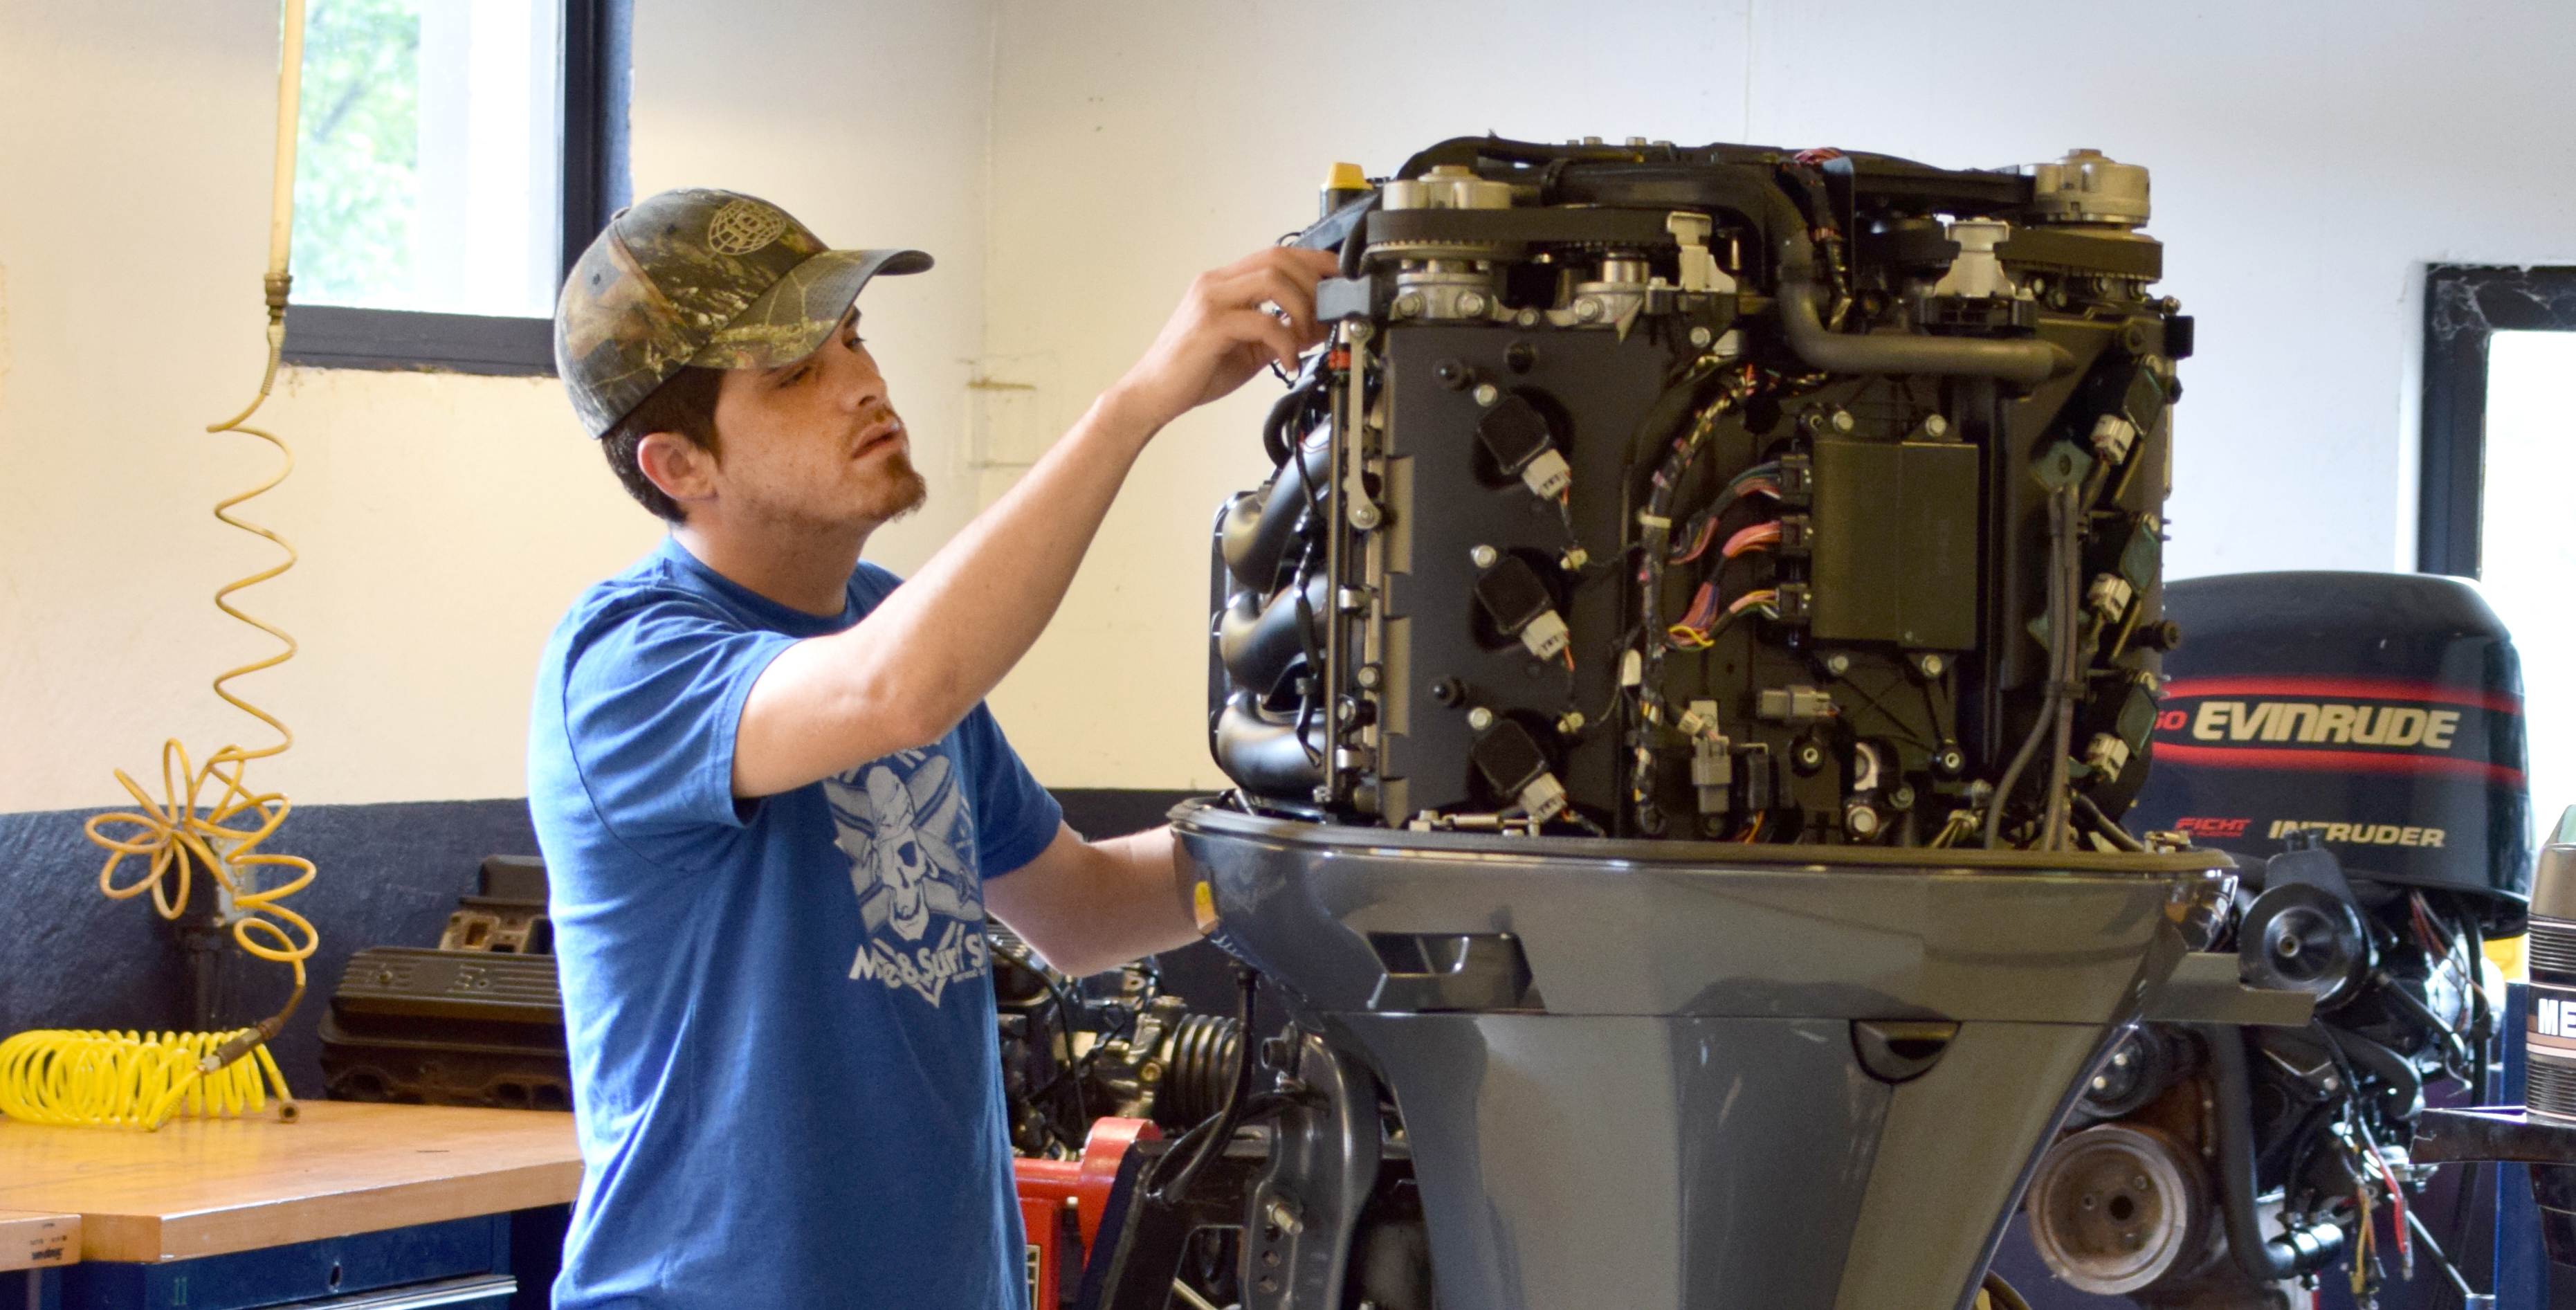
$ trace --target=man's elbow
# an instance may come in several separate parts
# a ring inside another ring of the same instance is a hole
[[[964,715],[948,713],[934,695],[897,687],[865,688],[844,702],[838,717],[853,729],[847,737],[859,757],[850,761],[851,767],[898,752],[931,748],[946,737]]]

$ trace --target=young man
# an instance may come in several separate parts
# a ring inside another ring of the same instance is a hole
[[[982,922],[988,908],[1061,969],[1081,974],[1192,940],[1196,927],[1168,832],[1088,844],[1019,763],[981,701],[1045,627],[1133,460],[1164,423],[1319,341],[1312,293],[1329,257],[1272,248],[1200,277],[1144,357],[1006,494],[905,582],[859,558],[872,531],[922,503],[905,429],[860,335],[856,297],[870,277],[929,269],[915,250],[832,251],[774,205],[722,191],[663,192],[624,211],[581,258],[560,299],[558,372],[628,490],[673,525],[662,548],[579,599],[548,644],[533,704],[530,801],[547,860],[586,1172],[555,1293],[557,1306],[1014,1308],[1026,1300]]]

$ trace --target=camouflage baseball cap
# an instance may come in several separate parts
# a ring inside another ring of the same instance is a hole
[[[719,368],[772,367],[802,358],[821,346],[871,276],[921,272],[933,266],[930,256],[914,249],[833,250],[781,209],[757,198],[709,188],[663,191],[620,212],[581,256],[561,292],[555,319],[556,367],[588,432],[598,438],[685,365]]]

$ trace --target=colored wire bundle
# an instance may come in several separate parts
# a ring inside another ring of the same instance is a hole
[[[1668,629],[1667,644],[1674,649],[1705,649],[1713,645],[1716,636],[1746,612],[1759,612],[1768,617],[1777,617],[1777,589],[1765,588],[1748,592],[1726,605],[1722,615],[1718,611],[1714,583],[1704,583],[1695,595],[1693,603],[1678,622]]]

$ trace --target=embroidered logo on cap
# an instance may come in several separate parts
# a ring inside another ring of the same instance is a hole
[[[708,246],[717,253],[732,256],[748,255],[773,243],[787,231],[790,220],[781,210],[746,200],[735,200],[722,207],[710,220],[707,238]]]

